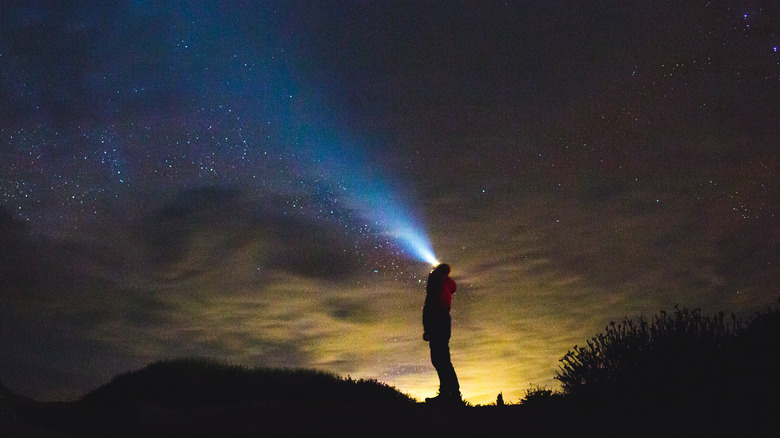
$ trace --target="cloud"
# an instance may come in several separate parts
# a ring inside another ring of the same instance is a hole
[[[234,257],[246,258],[260,270],[268,269],[282,271],[323,280],[340,280],[353,274],[357,267],[346,250],[348,246],[342,232],[330,224],[285,212],[280,206],[281,200],[258,202],[252,200],[248,194],[239,190],[214,186],[206,186],[183,191],[151,212],[133,231],[134,239],[140,243],[148,265],[166,278],[179,278],[229,263],[235,263]]]
[[[61,398],[64,393],[91,389],[117,373],[164,357],[210,355],[255,365],[282,366],[308,366],[316,339],[331,337],[330,322],[366,324],[372,315],[359,298],[331,294],[341,283],[348,282],[361,268],[344,241],[343,232],[332,224],[286,213],[278,200],[257,200],[243,190],[214,186],[183,190],[162,202],[154,200],[146,212],[116,213],[94,229],[110,231],[64,238],[33,234],[8,211],[0,210],[2,257],[0,292],[0,350],[14,353],[0,360],[0,380],[14,388],[23,388],[28,395]],[[80,375],[68,389],[67,379],[56,376]],[[87,365],[98,356],[103,366]]]

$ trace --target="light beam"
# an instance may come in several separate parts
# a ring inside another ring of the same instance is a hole
[[[339,193],[339,203],[359,213],[362,219],[377,229],[380,234],[397,243],[404,253],[418,260],[436,266],[438,262],[429,239],[419,221],[412,215],[407,203],[397,198],[401,191],[385,181],[382,172],[366,157],[365,150],[370,146],[343,133],[350,130],[339,130],[333,114],[317,110],[328,106],[316,103],[320,101],[314,96],[308,95],[308,111],[301,112],[294,106],[280,106],[275,108],[275,119],[282,122],[279,126],[292,147],[296,149],[294,166],[298,172],[306,173],[313,179],[330,186],[333,193]],[[298,90],[283,73],[283,90]]]

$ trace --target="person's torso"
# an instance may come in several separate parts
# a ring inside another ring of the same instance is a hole
[[[456,289],[456,284],[451,278],[447,277],[443,279],[441,286],[436,288],[439,291],[431,291],[426,298],[425,307],[433,311],[437,310],[448,311],[450,310],[452,302],[452,297]]]

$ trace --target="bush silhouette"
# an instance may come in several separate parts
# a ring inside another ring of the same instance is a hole
[[[778,384],[774,372],[780,359],[780,311],[771,309],[753,316],[746,324],[733,315],[728,319],[721,313],[712,317],[702,316],[701,311],[675,308],[673,315],[662,312],[648,321],[642,318],[637,323],[627,318],[618,324],[611,322],[602,333],[588,341],[584,347],[576,346],[560,360],[561,366],[555,377],[562,385],[563,394],[567,399],[623,405],[627,402],[649,406],[662,406],[667,408],[692,407],[703,409],[717,405],[722,408],[776,394]]]
[[[290,370],[265,368],[248,368],[205,359],[186,358],[153,363],[140,370],[116,376],[111,382],[85,395],[82,400],[85,404],[101,407],[108,407],[147,402],[170,408],[188,408],[213,405],[247,403],[308,403],[349,404],[362,403],[383,404],[414,403],[411,398],[389,386],[373,380],[361,380],[345,379],[325,372],[301,369]]]
[[[521,405],[532,406],[543,406],[553,408],[558,405],[562,397],[561,393],[545,387],[537,386],[526,389],[525,394],[520,401]]]

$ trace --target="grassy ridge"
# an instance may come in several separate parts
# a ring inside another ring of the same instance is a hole
[[[380,405],[414,403],[413,399],[391,387],[373,380],[354,380],[319,371],[301,369],[291,370],[264,368],[249,368],[206,359],[186,358],[153,363],[139,370],[116,376],[111,382],[85,395],[82,400],[83,404],[104,407],[148,402],[169,408],[250,403],[269,403],[349,404],[368,403]]]

